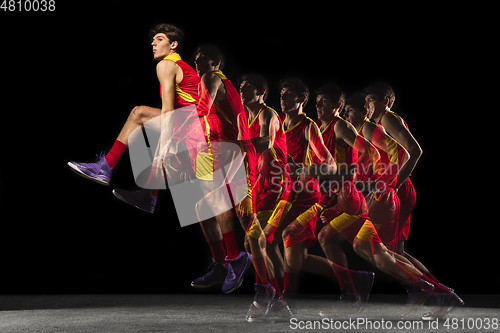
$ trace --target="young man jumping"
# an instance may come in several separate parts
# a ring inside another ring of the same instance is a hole
[[[115,164],[128,147],[130,134],[137,128],[146,123],[153,131],[161,132],[160,116],[164,114],[164,119],[172,111],[183,107],[196,105],[198,98],[198,89],[200,78],[191,66],[184,62],[178,52],[182,45],[184,34],[179,28],[170,24],[159,24],[152,32],[153,37],[151,43],[154,59],[158,61],[156,69],[160,88],[162,107],[158,108],[146,106],[137,106],[130,113],[111,149],[107,154],[102,153],[96,163],[85,163],[72,161],[68,162],[69,167],[79,175],[103,185],[109,185]],[[136,193],[133,204],[140,209],[149,212],[154,212],[156,201],[157,191],[144,190],[144,193]],[[159,121],[150,121],[155,118]]]

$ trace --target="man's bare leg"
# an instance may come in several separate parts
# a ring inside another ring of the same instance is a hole
[[[129,136],[137,127],[143,125],[145,122],[161,115],[161,109],[147,106],[137,106],[132,109],[129,115],[117,138],[115,139],[126,145],[128,145]]]
[[[345,254],[341,247],[341,242],[345,239],[342,235],[334,230],[328,223],[321,230],[318,235],[318,240],[324,252],[327,259],[343,267],[348,268],[348,262]]]
[[[160,109],[144,106],[136,106],[130,113],[126,121],[114,143],[111,149],[106,155],[102,154],[97,162],[93,163],[85,163],[70,161],[68,164],[74,172],[82,176],[103,185],[109,185],[113,169],[116,163],[126,150],[128,146],[129,137],[133,130],[153,118],[160,115]]]

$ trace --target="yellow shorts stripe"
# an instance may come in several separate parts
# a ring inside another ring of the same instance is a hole
[[[330,222],[331,227],[336,231],[340,233],[341,232],[345,229],[347,228],[355,222],[362,216],[358,215],[352,215],[345,213],[343,213],[331,221]]]
[[[299,215],[296,219],[302,226],[306,226],[312,220],[317,218],[318,214],[320,214],[323,209],[323,207],[317,203],[316,203],[307,210]]]
[[[292,203],[284,200],[280,200],[278,204],[276,206],[270,218],[269,217],[268,223],[278,228],[283,219],[292,207]]]
[[[371,221],[368,218],[364,223],[363,225],[356,236],[359,239],[363,241],[371,241],[374,237],[378,235],[376,230],[374,226]]]
[[[198,152],[196,159],[196,177],[201,180],[212,181],[214,180],[214,163],[211,148],[210,130],[210,126],[207,120],[207,116],[203,116],[203,120],[205,124],[207,139],[207,144],[208,152]]]
[[[253,219],[249,228],[247,228],[247,235],[253,238],[258,239],[262,233],[263,228],[265,227],[267,223],[273,212],[272,210],[268,210],[264,211],[261,211],[256,214],[256,218]],[[257,224],[260,224],[260,227],[257,226]]]

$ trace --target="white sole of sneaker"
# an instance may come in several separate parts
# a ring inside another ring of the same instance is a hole
[[[112,192],[114,195],[116,197],[121,201],[130,205],[140,210],[148,213],[152,214],[155,212],[148,210],[144,209],[136,205],[134,205],[126,201],[123,197],[113,190]]]
[[[92,177],[88,175],[83,172],[75,165],[70,162],[67,162],[68,166],[78,175],[102,185],[109,186],[109,182],[101,179]]]

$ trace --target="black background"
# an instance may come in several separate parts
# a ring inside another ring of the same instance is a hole
[[[133,181],[127,153],[118,163],[110,187],[103,187],[75,175],[66,164],[69,160],[90,161],[102,150],[109,151],[131,108],[141,104],[160,107],[159,88],[148,33],[157,23],[170,22],[183,28],[186,35],[182,56],[192,66],[192,53],[197,45],[208,42],[218,44],[226,55],[225,73],[235,84],[238,74],[258,71],[268,78],[270,89],[267,104],[279,111],[278,81],[287,76],[298,76],[308,83],[311,91],[330,81],[336,82],[348,95],[375,81],[382,80],[395,88],[396,100],[393,109],[404,117],[425,152],[411,176],[418,195],[407,250],[423,262],[437,278],[460,293],[500,293],[495,254],[497,246],[492,228],[496,226],[486,191],[478,186],[484,181],[482,156],[475,158],[474,134],[464,130],[464,114],[471,111],[467,101],[471,59],[463,55],[469,28],[463,21],[450,20],[448,15],[423,8],[388,8],[307,3],[291,4],[242,3],[229,6],[191,2],[143,4],[130,1],[57,1],[55,12],[0,12],[2,43],[2,155],[0,186],[2,217],[0,227],[0,293],[193,293],[216,292],[195,290],[189,286],[190,280],[203,274],[210,261],[210,251],[197,224],[183,228],[179,226],[168,191],[160,192],[156,214],[146,214],[117,200],[110,191],[116,187],[129,188]],[[400,284],[356,257],[346,246],[353,268],[378,272],[374,292],[404,292]],[[304,273],[300,291],[307,293],[339,292],[336,282]],[[253,272],[249,274],[239,292],[252,292]],[[310,117],[316,118],[314,103],[310,101],[305,110]],[[321,249],[317,244],[310,252],[321,255]],[[243,232],[236,223],[239,240],[243,240]],[[477,122],[474,112],[467,122]]]

